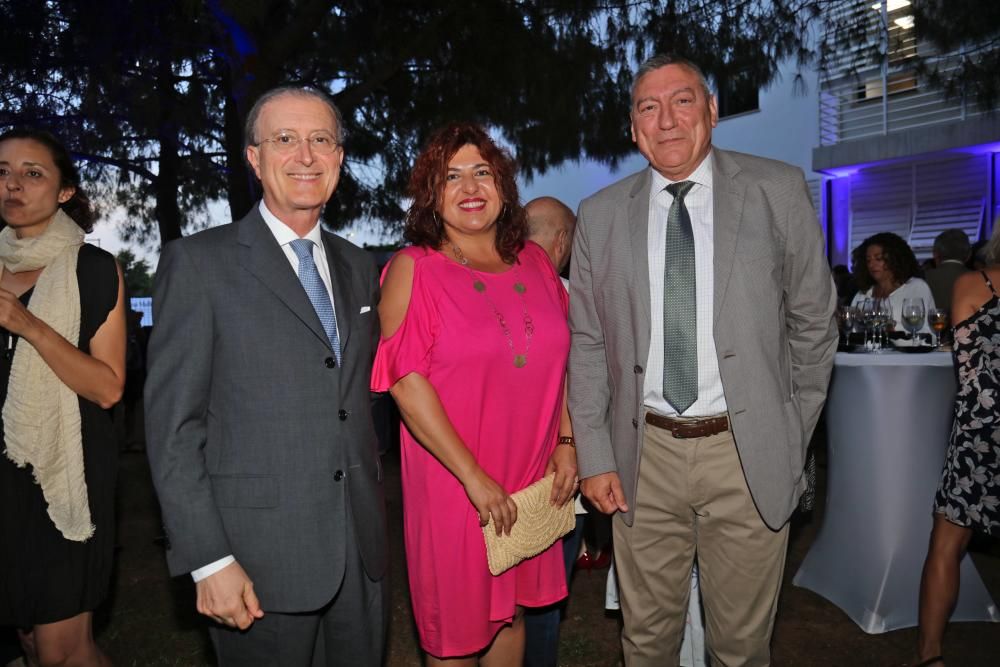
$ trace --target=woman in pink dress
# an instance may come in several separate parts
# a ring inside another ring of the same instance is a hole
[[[525,240],[526,223],[516,187],[514,162],[477,125],[455,124],[438,131],[416,161],[408,189],[413,203],[407,214],[405,237],[412,245],[398,252],[384,273],[380,314],[383,335],[373,370],[372,390],[391,392],[403,415],[401,446],[405,542],[411,595],[418,630],[428,665],[520,665],[524,652],[523,607],[546,606],[566,596],[565,571],[560,543],[496,577],[489,573],[482,530],[491,516],[498,530],[509,532],[518,515],[510,494],[556,471],[552,502],[561,505],[571,498],[576,482],[576,462],[565,398],[565,367],[569,344],[565,292],[543,249]]]

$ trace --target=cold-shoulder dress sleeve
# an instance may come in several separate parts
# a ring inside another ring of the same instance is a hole
[[[430,251],[415,247],[407,247],[398,252],[413,257],[414,267],[411,294],[406,314],[400,326],[390,337],[382,336],[375,356],[370,389],[378,393],[387,391],[399,380],[413,371],[428,378],[430,371],[430,361],[439,330],[439,319],[432,288],[422,265],[428,258]],[[388,270],[388,264],[381,275],[383,283]]]

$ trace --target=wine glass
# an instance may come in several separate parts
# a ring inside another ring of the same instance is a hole
[[[902,303],[901,316],[902,325],[910,332],[910,337],[911,345],[916,345],[915,334],[922,327],[925,320],[925,306],[922,298],[905,298]]]
[[[876,313],[875,300],[871,298],[865,298],[862,303],[860,314],[860,320],[865,332],[864,345],[865,349],[869,350],[873,349],[873,344],[872,336],[876,323],[877,314]]]
[[[852,306],[847,305],[839,308],[837,312],[838,321],[840,326],[843,344],[849,346],[851,333],[853,332],[859,321],[859,312],[857,308]]]
[[[934,333],[935,339],[933,343],[934,347],[940,346],[941,342],[941,332],[947,327],[948,321],[948,314],[943,308],[933,308],[928,310],[927,315],[928,324]]]
[[[892,305],[888,296],[880,299],[876,299],[876,317],[878,321],[878,327],[879,337],[876,349],[881,350],[887,346],[887,332],[893,327],[895,322],[892,310]]]

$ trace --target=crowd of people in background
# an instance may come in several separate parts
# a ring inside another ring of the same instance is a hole
[[[802,172],[784,163],[713,147],[717,104],[698,65],[672,54],[644,62],[634,76],[629,103],[631,137],[650,166],[584,199],[577,214],[550,196],[521,205],[514,158],[475,123],[451,123],[429,138],[413,164],[402,248],[380,274],[369,255],[319,225],[323,208],[337,188],[346,151],[342,117],[330,97],[314,89],[283,87],[264,93],[247,115],[244,148],[263,195],[246,217],[165,245],[157,272],[151,337],[127,306],[122,274],[113,257],[82,241],[94,218],[68,151],[44,130],[13,130],[0,135],[0,397],[4,456],[0,458],[0,627],[17,632],[17,652],[28,665],[110,665],[93,639],[92,614],[109,592],[114,546],[114,495],[119,445],[146,448],[163,518],[166,558],[172,576],[191,576],[219,665],[381,665],[385,656],[388,550],[383,471],[369,392],[389,392],[399,409],[404,535],[409,589],[421,647],[428,665],[556,665],[561,608],[579,552],[586,511],[611,515],[624,662],[631,667],[677,665],[688,611],[704,617],[704,646],[712,665],[768,665],[791,516],[810,484],[806,451],[823,407],[838,344],[835,309],[885,299],[899,329],[904,298],[950,310],[959,387],[949,451],[933,510],[934,524],[920,594],[920,665],[942,666],[943,634],[958,591],[958,564],[974,530],[995,535],[1000,524],[1000,429],[992,399],[999,386],[1000,230],[980,248],[958,229],[940,234],[924,267],[898,234],[876,233],[852,250],[852,267],[829,266]],[[552,506],[577,502],[578,521],[570,535],[496,576],[487,567],[482,527],[507,535],[522,517],[511,495],[550,474]]]

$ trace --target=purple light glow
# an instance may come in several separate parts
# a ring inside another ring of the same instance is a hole
[[[952,149],[948,151],[949,153],[972,154],[976,155],[996,153],[1000,153],[1000,141],[993,142],[970,146]]]
[[[851,233],[850,191],[853,178],[864,177],[860,172],[876,167],[898,164],[926,163],[936,159],[951,159],[959,155],[973,156],[982,155],[992,155],[991,161],[995,165],[992,170],[994,175],[988,200],[994,202],[994,211],[988,211],[983,231],[984,237],[988,236],[992,229],[993,221],[1000,210],[1000,140],[985,143],[955,148],[912,156],[861,163],[822,170],[821,172],[831,177],[829,183],[829,200],[825,207],[828,216],[827,223],[828,254],[832,264],[842,263],[849,264]]]
[[[828,224],[828,253],[831,265],[842,264],[850,266],[850,216],[849,205],[850,177],[832,178],[828,184],[829,200],[827,208],[829,217]]]
[[[918,161],[922,162],[930,160],[936,155],[947,154],[978,155],[1000,153],[1000,141],[959,147],[944,150],[909,156],[841,166],[820,170],[819,172],[835,177],[850,176],[863,169],[901,163]]]

